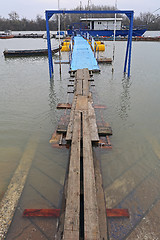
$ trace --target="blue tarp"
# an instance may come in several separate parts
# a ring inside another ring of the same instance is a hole
[[[74,45],[72,55],[71,66],[71,70],[74,71],[78,69],[88,68],[90,70],[100,70],[96,59],[94,56],[94,54],[88,42],[83,37],[79,36],[75,36],[74,39]]]

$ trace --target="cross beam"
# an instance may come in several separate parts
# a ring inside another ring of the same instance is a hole
[[[134,11],[130,10],[104,10],[102,11],[98,10],[94,11],[90,10],[89,11],[85,10],[74,10],[47,10],[45,11],[46,23],[47,36],[48,52],[49,70],[50,78],[52,78],[54,72],[53,65],[52,55],[51,48],[50,34],[49,27],[49,19],[55,14],[124,14],[129,18],[130,22],[128,38],[126,52],[124,66],[124,73],[126,73],[127,67],[127,62],[128,64],[128,72],[127,74],[129,78],[130,76],[131,57],[132,41],[133,23],[133,21]]]

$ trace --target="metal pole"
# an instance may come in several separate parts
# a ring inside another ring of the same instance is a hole
[[[126,69],[128,56],[129,44],[130,44],[129,37],[129,33],[128,35],[127,46],[125,60],[124,69],[124,73],[126,73]]]
[[[130,71],[131,59],[131,55],[132,41],[133,26],[133,13],[131,14],[130,23],[130,28],[129,32],[130,30],[129,39],[130,37],[129,42],[130,42],[129,47],[129,53],[128,68],[128,77],[130,77]]]
[[[48,15],[46,12],[46,23],[47,37],[48,52],[49,69],[50,78],[52,78],[53,72],[54,72],[53,67],[52,53],[51,48],[50,34],[49,30]]]
[[[58,30],[59,36],[58,34],[59,38],[58,37],[59,41],[59,57],[60,71],[60,75],[61,73],[61,55],[60,42],[60,14],[58,14]],[[59,0],[58,1],[58,10],[60,10],[60,4]]]

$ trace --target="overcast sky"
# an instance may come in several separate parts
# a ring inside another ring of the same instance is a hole
[[[25,17],[29,19],[35,19],[38,13],[39,14],[43,16],[44,16],[45,9],[46,10],[50,10],[57,9],[58,7],[58,0],[2,0],[0,10],[0,16],[3,17],[7,18],[9,13],[12,11],[16,11],[19,14],[20,18]],[[151,13],[160,7],[160,0],[117,0],[118,9],[121,10],[133,10],[135,11],[135,15],[139,15],[140,12],[151,12]],[[75,7],[79,6],[80,2],[80,0],[60,0],[60,8],[63,9],[72,9]],[[115,5],[115,0],[110,0],[106,1],[102,0],[92,0],[91,3],[95,5],[104,5],[111,6]],[[81,0],[83,6],[87,5],[88,1],[89,0]],[[160,14],[160,10],[155,13]]]

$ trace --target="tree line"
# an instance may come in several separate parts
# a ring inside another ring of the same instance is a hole
[[[19,15],[17,12],[13,11],[12,12],[8,14],[8,18],[6,18],[0,17],[0,31],[8,30],[17,31],[45,31],[46,29],[46,22],[44,17],[38,14],[34,20],[30,20],[24,17],[20,19]],[[160,30],[160,15],[148,12],[146,13],[140,13],[140,15],[134,17],[134,26],[146,26],[147,30]],[[99,17],[114,17],[114,14],[61,14],[61,29],[66,30],[70,24],[81,21],[80,20],[80,18]],[[104,6],[98,6],[92,5],[90,6],[84,6],[86,7],[79,6],[73,9],[74,10],[115,10],[115,8],[114,7]],[[50,30],[55,31],[57,30],[58,22],[58,16],[54,15],[50,21],[49,20]],[[126,26],[129,25],[129,21],[127,17],[123,15],[118,14],[117,17],[122,17],[123,19],[122,24]]]

